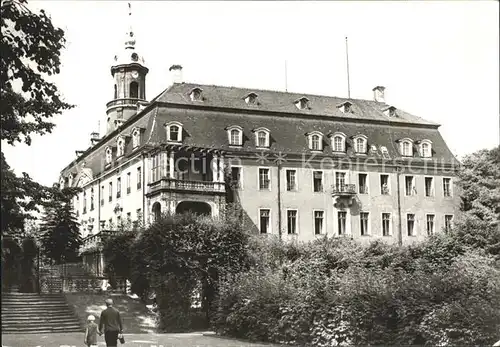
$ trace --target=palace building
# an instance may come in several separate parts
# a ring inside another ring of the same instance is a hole
[[[182,80],[182,67],[176,64],[170,68],[173,77],[171,85],[150,101],[146,95],[146,78],[149,71],[141,54],[136,50],[134,35],[130,29],[123,51],[117,56],[111,69],[110,97],[106,113],[107,134],[91,133],[90,147],[83,151],[76,151],[77,158],[61,171],[60,187],[77,186],[83,190],[74,200],[74,206],[84,237],[91,238],[112,225],[139,220],[147,225],[164,212],[179,213],[187,210],[218,216],[228,201],[241,206],[250,228],[264,234],[273,234],[285,240],[307,241],[326,235],[330,237],[347,236],[363,241],[379,238],[392,242],[409,243],[450,227],[458,207],[454,178],[457,162],[439,132],[439,125],[416,116],[384,101],[384,86],[373,87],[373,99],[367,100],[187,83]]]

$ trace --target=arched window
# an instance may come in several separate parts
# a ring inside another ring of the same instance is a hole
[[[400,151],[402,156],[413,156],[413,142],[411,139],[407,138],[400,140]]]
[[[239,145],[240,143],[240,133],[237,129],[233,129],[232,131],[231,129],[231,144],[235,145]]]
[[[171,125],[173,126],[170,126],[170,139],[174,141],[178,141],[179,135],[179,127],[175,125]]]
[[[182,140],[183,126],[180,122],[172,121],[166,124],[165,124],[167,132],[167,141],[174,142],[181,142]]]
[[[309,144],[309,148],[314,151],[322,151],[323,149],[323,135],[321,132],[315,131],[310,133],[306,134],[308,136]]]
[[[132,133],[132,137],[133,147],[134,148],[138,147],[140,144],[140,138],[141,132],[140,134],[140,129],[136,128],[135,128]]]
[[[117,99],[118,94],[117,93],[117,86],[115,83],[114,88],[114,99]]]
[[[110,164],[112,160],[112,150],[109,146],[105,151],[106,155],[106,164]]]
[[[420,142],[420,153],[421,157],[428,158],[432,157],[432,142],[429,140],[425,139]]]
[[[252,130],[255,134],[255,139],[256,147],[261,148],[266,148],[270,146],[270,133],[269,129],[262,127]]]
[[[345,141],[346,137],[345,134],[339,132],[333,133],[335,134],[330,135],[332,139],[332,148],[334,152],[345,152]]]
[[[358,135],[354,137],[354,148],[356,153],[358,153],[362,154],[367,152],[367,137],[364,135]]]
[[[134,81],[130,83],[130,98],[138,98],[139,96],[139,87],[137,82]]]
[[[234,125],[232,125],[225,128],[227,132],[229,145],[234,146],[242,146],[243,140],[243,130],[240,126]]]
[[[121,137],[119,137],[117,143],[117,157],[120,157],[124,155],[125,149],[125,139]]]
[[[320,150],[320,139],[319,135],[312,135],[311,142],[311,149],[314,150]]]
[[[161,206],[159,202],[155,202],[153,205],[152,210],[154,218],[154,221],[158,221],[161,217]]]

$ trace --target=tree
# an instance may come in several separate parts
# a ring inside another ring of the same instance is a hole
[[[46,204],[46,210],[40,230],[41,234],[41,242],[46,256],[53,260],[58,264],[62,263],[75,261],[78,257],[78,252],[82,243],[82,239],[79,232],[79,224],[72,208],[71,201],[72,197],[81,189],[78,188],[65,188],[59,192],[54,192],[52,200]]]
[[[55,84],[49,81],[48,76],[60,73],[60,53],[65,44],[64,31],[53,26],[51,20],[42,9],[37,15],[27,8],[25,0],[8,0],[2,2],[0,9],[0,20],[2,35],[0,46],[0,81],[1,85],[0,122],[0,140],[5,141],[11,146],[19,142],[31,145],[31,134],[43,135],[51,132],[55,124],[49,121],[52,117],[74,106],[63,101]],[[50,194],[51,188],[45,187],[35,182],[24,172],[20,178],[9,167],[2,151],[0,167],[2,173],[1,192],[2,233],[9,234],[22,230],[24,222],[31,211],[37,211],[37,206]]]

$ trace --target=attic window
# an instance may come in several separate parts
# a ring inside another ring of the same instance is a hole
[[[345,134],[340,132],[333,133],[335,134],[330,135],[332,144],[332,148],[334,152],[345,152],[345,142],[346,136]]]
[[[167,141],[172,142],[181,142],[182,140],[183,125],[181,123],[173,121],[174,122],[170,122],[165,125],[167,133]]]
[[[399,141],[400,143],[400,152],[402,156],[410,157],[413,156],[413,140],[412,140],[408,138],[404,138]]]
[[[246,96],[245,101],[248,104],[256,104],[257,102],[257,94],[254,93],[250,93]]]
[[[107,147],[105,151],[106,164],[110,164],[112,161],[112,149],[111,147]]]
[[[429,158],[432,157],[432,141],[425,139],[419,142],[419,148],[420,156],[425,158]]]
[[[270,145],[270,133],[269,129],[261,127],[254,130],[253,131],[255,134],[255,139],[256,147],[259,148],[268,148]]]
[[[117,157],[120,157],[124,155],[125,151],[125,138],[121,137],[119,137],[117,141]]]
[[[139,128],[134,128],[134,130],[132,132],[132,138],[133,148],[139,147],[141,138],[141,132]]]
[[[339,108],[341,112],[346,113],[351,113],[352,110],[351,109],[352,104],[349,102],[347,101],[337,106],[337,108]]]
[[[228,137],[229,145],[234,146],[242,146],[243,138],[243,132],[241,127],[236,125],[231,126],[226,128],[228,135]]]
[[[297,108],[302,110],[303,109],[308,109],[309,107],[309,100],[307,98],[303,97],[294,102]]]
[[[313,151],[322,151],[323,149],[323,135],[322,133],[317,131],[313,131],[313,132],[306,134],[308,138],[309,149]]]
[[[198,88],[195,88],[190,92],[189,96],[190,94],[191,101],[202,101],[202,89]]]
[[[356,153],[361,154],[366,154],[367,150],[367,137],[364,135],[360,134],[353,137],[354,145],[354,149]]]
[[[397,107],[391,106],[389,107],[383,111],[386,116],[391,117],[397,117],[396,108]]]

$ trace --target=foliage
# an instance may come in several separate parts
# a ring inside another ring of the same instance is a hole
[[[82,241],[79,230],[79,224],[74,213],[71,202],[72,197],[81,189],[78,188],[65,188],[60,191],[55,191],[50,202],[46,204],[43,222],[40,228],[42,246],[47,257],[53,260],[57,264],[68,262],[75,262],[78,258],[78,251]]]
[[[28,237],[23,240],[22,245],[22,256],[20,264],[21,268],[21,281],[19,289],[22,292],[34,292],[37,290],[36,285],[36,280],[34,271],[35,267],[35,261],[38,254],[38,247],[34,238]]]

